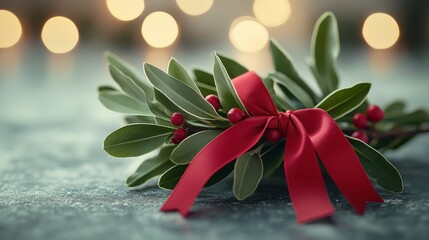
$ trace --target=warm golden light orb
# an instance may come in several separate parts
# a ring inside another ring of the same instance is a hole
[[[7,48],[11,47],[17,43],[21,37],[22,35],[22,28],[19,20],[16,15],[9,11],[0,9],[0,48]]]
[[[177,3],[180,9],[184,12],[189,15],[195,16],[203,14],[208,11],[211,7],[213,3],[213,0],[176,0]]]
[[[283,24],[287,21],[291,14],[291,8],[290,4],[288,0],[254,0],[253,7],[253,11],[258,21],[264,25],[268,27],[274,27],[279,26]]]
[[[151,46],[157,48],[162,48],[167,47],[174,43],[178,36],[179,31],[178,26],[176,20],[172,16],[167,13],[163,12],[154,12],[147,16],[142,25],[141,31],[144,39]]]
[[[145,5],[143,0],[106,0],[106,2],[108,9],[113,16],[118,19],[122,21],[130,21],[140,16],[142,13],[144,9]]]
[[[259,23],[252,18],[248,17],[242,17],[235,19],[230,28],[229,36],[232,43],[234,47],[241,51],[248,52],[257,52],[265,47],[269,40],[269,35],[267,29]]]
[[[79,40],[79,33],[77,28],[73,21],[65,17],[60,16],[56,16],[48,20],[44,25],[42,31],[41,37],[44,44],[48,50],[52,52],[57,54],[66,53],[74,49],[77,44]]]
[[[363,25],[362,33],[363,37],[369,46],[375,49],[386,49],[392,47],[396,43],[399,38],[400,34],[399,26],[393,17],[385,13],[374,13],[369,16],[365,21]]]

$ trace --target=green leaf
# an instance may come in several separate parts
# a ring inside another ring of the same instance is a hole
[[[207,83],[199,82],[197,80],[196,84],[200,90],[203,96],[207,96],[213,94],[213,95],[217,95],[216,88],[216,87],[206,84]]]
[[[340,50],[340,46],[338,32],[338,26],[336,18],[330,11],[322,15],[317,21],[313,33],[311,43],[311,57],[309,61],[309,64],[322,91],[324,96],[325,96],[338,88],[339,81],[338,78],[335,64]]]
[[[171,58],[168,65],[168,74],[182,82],[186,84],[193,89],[198,93],[201,95],[201,93],[199,89],[192,78],[189,75],[186,70],[176,59],[172,58]]]
[[[415,137],[416,136],[407,136],[409,137],[396,138],[395,141],[392,142],[391,145],[388,146],[388,150],[389,149],[395,150],[401,147],[407,143]]]
[[[196,92],[190,87],[182,82],[178,81],[161,70],[152,65],[145,63],[144,67],[146,75],[151,83],[172,102],[179,107],[184,111],[196,117],[201,119],[214,120],[225,120],[218,115],[214,109],[201,95]]]
[[[104,141],[104,150],[112,156],[117,157],[132,157],[141,155],[149,152],[153,150],[162,145],[169,136],[174,130],[174,128],[159,125],[149,124],[132,124],[123,127],[115,131],[108,135]]]
[[[393,102],[387,106],[386,106],[384,110],[385,116],[388,116],[403,113],[405,109],[406,106],[404,102],[402,101],[397,101]]]
[[[214,76],[217,92],[221,102],[222,108],[228,111],[230,109],[234,108],[238,108],[244,111],[247,111],[239,98],[230,78],[228,74],[219,57],[215,54],[214,69]]]
[[[238,200],[244,200],[253,193],[256,189],[263,175],[263,165],[262,160],[259,154],[252,154],[246,153],[238,158],[235,164],[234,173],[233,192]]]
[[[212,94],[217,95],[216,89],[214,81],[214,76],[211,74],[205,71],[199,69],[195,69],[193,70],[195,78],[195,82],[198,87],[203,95],[204,96],[206,96]]]
[[[125,116],[125,119],[126,123],[130,124],[137,123],[141,123],[156,124],[166,126],[174,127],[170,120],[160,118],[153,116],[143,116],[141,115],[137,116],[133,115],[135,116]]]
[[[310,96],[315,103],[318,99],[317,95],[314,92],[300,76],[297,71],[290,56],[281,46],[276,40],[272,39],[271,38],[269,47],[274,65],[275,66],[275,70],[284,74],[302,88]]]
[[[115,81],[121,88],[121,89],[131,97],[138,101],[147,102],[147,100],[143,91],[136,83],[114,66],[109,64],[108,66],[110,73],[112,77]]]
[[[383,155],[373,148],[361,141],[357,139],[347,136],[348,140],[352,145],[362,164],[367,174],[372,178],[376,179],[377,182],[383,189],[394,192],[403,192],[403,183],[401,175],[398,171]]]
[[[158,186],[161,188],[166,189],[170,189],[170,190],[174,189],[177,184],[188,166],[189,165],[177,165],[173,167],[172,167],[161,176],[158,182]],[[211,177],[204,187],[209,187],[213,185],[218,183],[224,179],[229,176],[233,169],[233,163],[229,163]]]
[[[407,143],[412,139],[415,137],[413,136],[409,136],[405,137],[388,137],[380,139],[373,144],[371,144],[374,148],[384,152],[384,151],[391,150],[395,150]]]
[[[284,111],[287,109],[285,105],[286,104],[283,104],[276,93],[274,89],[275,86],[273,85],[278,85],[275,87],[279,88],[278,84],[274,83],[272,79],[267,77],[263,79],[263,81],[276,107],[279,111]]]
[[[248,69],[239,63],[232,59],[221,55],[219,54],[217,54],[217,55],[221,61],[227,72],[230,78],[232,79],[241,75],[249,71],[248,70]]]
[[[98,97],[101,103],[107,108],[113,111],[126,114],[147,115],[153,115],[149,109],[147,104],[143,102],[137,101],[122,93],[113,88],[109,89],[105,87],[99,87],[99,95]]]
[[[415,110],[414,112],[408,113],[403,113],[391,114],[385,117],[383,121],[384,122],[390,123],[394,123],[398,125],[405,126],[414,125],[412,126],[424,124],[429,122],[429,116],[427,112],[423,110],[419,109],[420,110]]]
[[[181,165],[185,164],[189,164],[191,161],[203,147],[205,147],[207,144],[221,133],[221,131],[215,130],[208,130],[204,131],[200,131],[188,137],[178,145],[176,149],[172,153],[170,157],[171,161],[177,164]]]
[[[353,116],[357,113],[366,113],[367,107],[368,109],[369,104],[367,100],[365,100],[361,105],[340,118],[336,119],[343,123],[350,124],[351,127],[352,125],[352,120]],[[380,126],[380,122],[377,126],[378,127]]]
[[[286,141],[282,140],[274,144],[263,148],[260,154],[263,161],[264,176],[269,176],[273,174],[276,170],[278,167],[282,165],[284,158],[285,142]]]
[[[131,115],[129,116],[125,116],[125,122],[129,124],[138,123],[142,123],[155,124],[157,123],[156,120],[155,116],[141,116]]]
[[[162,174],[169,169],[175,165],[169,160],[170,153],[175,149],[176,145],[168,144],[170,145],[165,145],[161,147],[160,152],[155,156],[143,161],[136,171],[132,175],[127,178],[126,184],[130,187],[135,187],[143,184],[152,178]]]
[[[339,89],[333,92],[323,99],[315,108],[320,108],[328,112],[330,116],[334,119],[338,119],[360,106],[365,100],[368,93],[370,89],[371,85],[370,83],[359,83],[349,88]]]
[[[281,72],[277,72],[273,73],[268,74],[273,80],[275,82],[281,85],[285,88],[287,89],[289,95],[291,95],[299,101],[304,107],[309,108],[314,107],[315,103],[312,98],[304,89]]]
[[[106,52],[105,55],[109,64],[115,67],[131,80],[142,90],[143,90],[148,101],[152,101],[154,98],[154,90],[152,86],[149,81],[142,76],[137,70],[116,55],[110,52]]]
[[[150,82],[145,78],[140,75],[135,69],[117,56],[110,52],[106,52],[106,56],[109,64],[109,66],[114,66],[116,69],[113,70],[117,76],[115,80],[127,94],[140,101],[147,102],[149,108],[151,112],[155,115],[159,117],[167,117],[163,107],[160,103],[155,100],[155,94],[154,89]],[[142,91],[144,94],[143,96]]]
[[[164,106],[167,112],[167,116],[171,116],[172,113],[176,112],[180,112],[187,121],[194,120],[198,120],[200,119],[196,117],[183,110],[174,103],[169,99],[162,93],[160,91],[156,90],[155,92],[155,96],[156,100]]]
[[[100,92],[105,91],[117,91],[117,89],[113,87],[105,85],[102,85],[98,87],[98,91]]]
[[[214,76],[210,73],[200,69],[194,69],[193,72],[197,82],[205,83],[206,84],[210,85],[214,87],[215,85],[214,80]]]
[[[295,102],[291,99],[288,96],[281,86],[277,83],[273,81],[273,86],[272,88],[275,95],[275,98],[281,107],[277,109],[288,110],[293,110],[297,108]]]

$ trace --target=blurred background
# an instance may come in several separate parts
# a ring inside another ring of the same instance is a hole
[[[269,38],[276,38],[292,56],[305,78],[315,87],[315,83],[305,63],[310,53],[310,41],[315,21],[324,11],[332,11],[338,19],[342,51],[338,63],[343,86],[360,81],[371,81],[374,85],[369,97],[375,98],[378,104],[384,104],[395,97],[408,100],[412,106],[427,106],[427,102],[429,49],[429,0],[377,0],[346,1],[324,0],[317,1],[303,0],[102,0],[49,1],[1,0],[0,8],[0,106],[3,110],[0,117],[3,121],[16,122],[49,118],[58,120],[75,118],[86,108],[85,114],[90,116],[99,114],[96,121],[105,116],[118,117],[103,110],[96,99],[96,85],[111,83],[103,57],[104,50],[111,50],[141,70],[142,62],[149,62],[164,69],[172,55],[190,70],[195,67],[211,71],[212,65],[211,51],[215,50],[235,58],[244,65],[264,76],[272,67],[267,45]]]
[[[210,53],[215,50],[233,58],[263,76],[273,69],[267,46],[269,38],[275,38],[292,56],[301,75],[313,87],[316,83],[305,61],[310,55],[310,41],[315,21],[326,11],[332,11],[338,19],[341,49],[338,61],[338,68],[342,88],[363,81],[373,83],[369,96],[371,102],[383,106],[394,100],[405,100],[410,111],[419,108],[429,110],[429,0],[160,0],[0,0],[0,239],[121,239],[142,239],[141,233],[152,239],[221,239],[227,238],[248,239],[269,236],[273,239],[283,239],[288,236],[294,239],[370,239],[401,239],[425,239],[428,219],[427,173],[429,134],[418,136],[408,146],[386,154],[404,175],[406,193],[394,196],[384,192],[386,201],[377,211],[375,206],[363,217],[352,213],[348,205],[342,201],[335,203],[342,206],[337,221],[327,224],[296,225],[286,196],[270,193],[269,199],[263,194],[252,202],[237,205],[228,189],[222,197],[215,191],[203,200],[211,210],[187,222],[176,214],[161,214],[158,210],[161,203],[168,195],[167,191],[158,191],[154,182],[143,191],[129,191],[123,182],[140,164],[140,159],[120,160],[108,156],[101,148],[104,136],[125,124],[121,116],[104,108],[97,98],[97,86],[114,84],[107,70],[104,52],[110,50],[129,62],[143,73],[142,62],[149,62],[165,70],[171,55],[179,60],[189,71],[195,67],[212,72],[213,59]],[[229,214],[231,208],[235,215]]]
[[[96,85],[112,83],[107,71],[103,54],[105,50],[113,51],[140,70],[143,62],[149,62],[165,70],[171,55],[182,62],[187,69],[200,68],[211,71],[212,65],[211,51],[215,50],[234,58],[249,68],[263,75],[271,70],[272,66],[267,45],[269,38],[276,38],[292,56],[302,74],[312,85],[317,86],[306,64],[306,59],[310,53],[310,41],[315,21],[324,11],[331,11],[336,15],[339,25],[341,48],[338,65],[343,87],[361,81],[370,81],[374,85],[369,97],[381,105],[398,98],[407,100],[412,107],[427,107],[428,98],[426,92],[429,87],[429,0],[377,0],[346,1],[324,0],[315,1],[305,0],[102,0],[49,1],[1,0],[0,6],[0,121],[12,124],[32,125],[50,122],[73,121],[75,125],[84,124],[105,123],[110,126],[115,122],[119,125],[119,116],[104,109],[97,101]]]
[[[1,0],[0,5],[0,64],[1,108],[12,107],[13,121],[24,118],[17,113],[27,114],[40,107],[27,104],[20,106],[18,102],[30,99],[44,99],[54,107],[61,103],[76,106],[77,98],[65,98],[62,93],[74,86],[81,92],[88,90],[88,97],[96,98],[95,89],[97,84],[110,82],[103,57],[104,50],[113,51],[140,69],[143,62],[149,62],[164,69],[170,57],[174,56],[190,70],[195,67],[211,70],[212,60],[209,52],[216,50],[235,58],[244,65],[262,74],[269,72],[272,66],[267,47],[268,38],[275,38],[290,52],[302,74],[315,86],[305,62],[310,51],[309,45],[315,21],[324,11],[332,11],[338,18],[342,51],[339,58],[339,67],[343,85],[358,81],[373,81],[381,105],[395,88],[400,98],[407,98],[418,105],[422,105],[423,89],[428,89],[429,0],[377,0],[346,1],[324,0],[317,1],[303,0],[93,0],[58,1],[42,0],[35,1],[15,0]],[[59,100],[53,100],[56,90],[62,92]],[[92,99],[79,98],[83,104],[90,104]],[[29,87],[33,90],[27,93],[24,87]],[[386,89],[387,81],[392,88]],[[5,104],[13,99],[14,104]]]
[[[247,67],[263,75],[271,70],[272,66],[267,45],[269,38],[276,38],[295,60],[297,67],[310,84],[317,86],[305,62],[310,53],[310,41],[315,21],[324,11],[332,11],[338,18],[341,48],[338,64],[342,87],[361,81],[370,81],[374,85],[369,97],[381,106],[397,98],[407,100],[411,107],[427,107],[428,98],[426,92],[429,87],[429,0],[377,0],[346,1],[324,0],[315,1],[305,0],[102,0],[49,1],[1,0],[0,5],[0,109],[0,121],[7,123],[0,127],[0,132],[8,124],[18,124],[19,128],[55,122],[59,123],[73,120],[74,127],[104,123],[109,126],[120,123],[119,116],[104,109],[97,100],[96,87],[101,84],[109,84],[113,82],[108,74],[103,54],[107,50],[113,51],[140,70],[143,62],[149,62],[165,70],[171,55],[179,60],[187,69],[198,68],[211,71],[212,65],[211,51],[215,50],[234,58]],[[96,136],[100,142],[103,136]]]

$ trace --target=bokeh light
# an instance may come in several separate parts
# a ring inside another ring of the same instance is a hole
[[[60,16],[56,16],[48,20],[43,27],[41,37],[44,44],[48,50],[54,53],[65,53],[71,51],[75,47],[79,40],[79,33],[77,28],[75,24],[69,19],[65,17]]]
[[[399,27],[397,23],[393,17],[385,13],[374,13],[369,16],[365,21],[363,25],[362,33],[364,38],[368,45],[375,49],[385,49],[389,48],[394,45],[397,41],[399,37],[400,33]]]
[[[258,21],[264,25],[268,27],[275,27],[283,24],[287,21],[291,14],[291,8],[290,4],[288,0],[255,0],[253,4],[253,11]]]
[[[174,43],[178,36],[179,31],[177,23],[173,17],[167,13],[163,12],[154,12],[147,16],[142,25],[141,31],[144,39],[151,46],[157,48],[162,48],[167,47]]]
[[[269,38],[268,32],[266,28],[252,18],[248,17],[242,17],[235,19],[230,28],[229,36],[232,43],[234,47],[241,51],[248,52],[256,52],[264,48],[268,42]]]
[[[200,15],[208,11],[211,7],[213,3],[213,0],[176,0],[177,3],[180,9],[184,12],[189,15],[195,16]]]
[[[118,19],[122,21],[129,21],[134,19],[141,15],[143,11],[145,6],[144,4],[144,0],[106,0],[106,2],[108,9],[113,16]]]
[[[5,10],[1,10],[0,8],[0,48],[8,48],[14,45],[18,42],[21,37],[22,33],[22,28],[19,19],[12,12]]]

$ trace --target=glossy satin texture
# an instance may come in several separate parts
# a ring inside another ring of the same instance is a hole
[[[317,155],[332,179],[357,212],[363,214],[366,201],[383,202],[371,184],[353,149],[333,119],[323,110],[314,108],[283,112],[278,112],[264,84],[257,74],[252,71],[233,79],[233,83],[238,95],[251,116],[229,128],[205,146],[195,157],[191,162],[172,193],[162,207],[161,211],[179,211],[183,216],[187,216],[190,208],[205,184],[216,172],[254,146],[263,135],[267,128],[277,128],[286,139],[286,143],[284,155],[284,167],[289,194],[299,223],[304,223],[332,215],[335,211],[330,202],[318,162]]]

